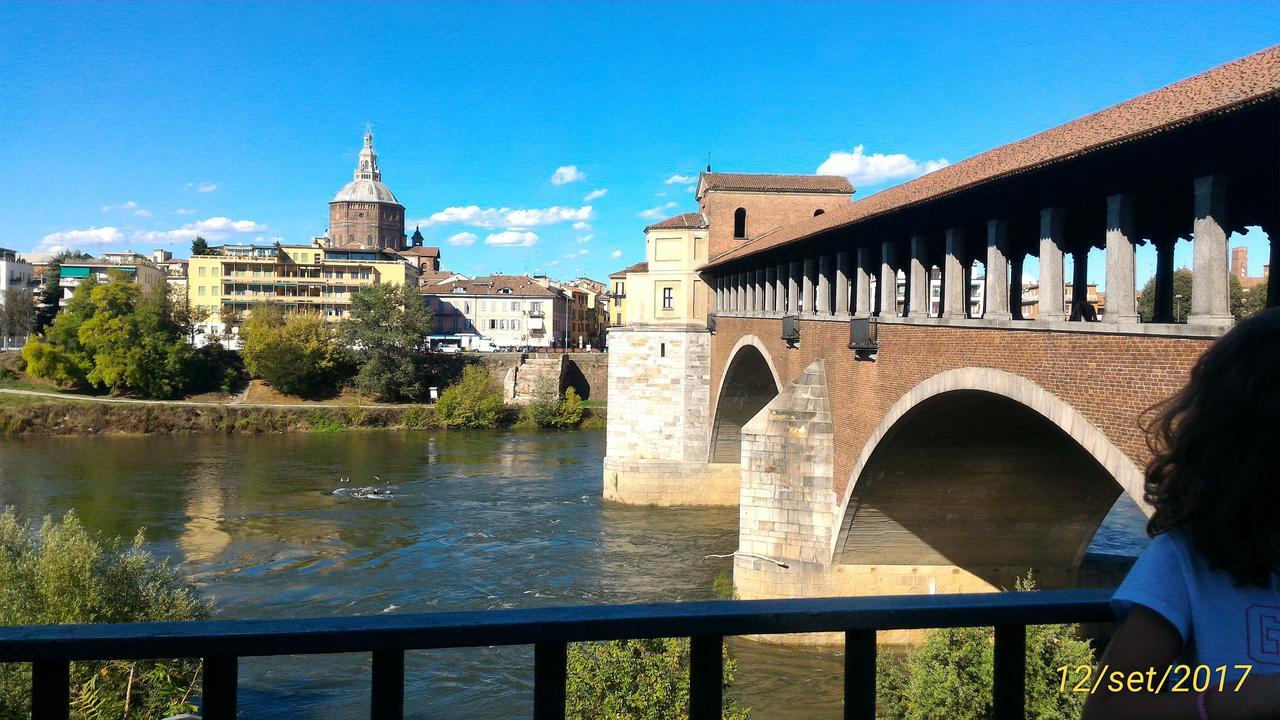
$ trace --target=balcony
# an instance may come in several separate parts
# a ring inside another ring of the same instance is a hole
[[[406,650],[534,645],[534,719],[565,717],[567,644],[571,642],[690,636],[690,720],[718,720],[721,716],[724,636],[824,632],[844,632],[845,718],[875,717],[876,630],[995,626],[993,689],[995,719],[1025,718],[1025,653],[1027,625],[1113,621],[1109,589],[979,594],[666,603],[306,619],[0,627],[0,662],[32,662],[32,718],[69,718],[70,662],[185,657],[204,657],[201,715],[207,720],[222,720],[236,717],[239,657],[372,652],[370,717],[403,718]]]

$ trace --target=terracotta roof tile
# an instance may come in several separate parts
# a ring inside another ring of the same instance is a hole
[[[703,172],[699,179],[699,197],[707,191],[719,190],[724,191],[782,192],[831,193],[852,193],[854,189],[848,179],[842,176],[786,174],[762,174]]]
[[[434,285],[424,286],[421,290],[422,294],[439,295],[463,294],[474,295],[508,295],[514,297],[556,297],[557,293],[536,283],[533,279],[526,276],[498,275],[491,275],[468,280],[460,280]],[[510,293],[500,293],[502,288],[510,288]],[[462,292],[454,292],[460,288]]]
[[[1181,126],[1204,116],[1226,113],[1247,105],[1280,97],[1280,46],[1275,46],[1168,86],[1010,144],[986,152],[820,215],[760,236],[712,259],[705,267],[711,267],[921,203],[941,198],[973,187]]]
[[[644,273],[648,271],[648,262],[640,262],[611,274],[609,278],[621,278],[630,273]]]
[[[689,212],[679,214],[646,227],[646,231],[657,229],[705,229],[709,227],[708,221],[705,215],[700,212]]]
[[[438,247],[413,246],[404,250],[398,251],[400,255],[414,255],[432,257],[440,257],[440,251]]]

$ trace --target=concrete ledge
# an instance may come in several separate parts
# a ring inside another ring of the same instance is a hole
[[[1131,323],[1085,322],[967,318],[929,317],[924,318],[888,316],[876,318],[879,324],[895,325],[943,326],[947,327],[1097,334],[1189,338],[1217,338],[1230,329],[1231,324]],[[782,319],[783,313],[729,311],[714,313],[721,318]],[[848,323],[850,315],[831,315],[799,314],[800,322],[827,322]]]
[[[635,505],[660,506],[710,506],[737,507],[739,499],[740,469],[739,464],[627,459],[606,456],[603,463],[604,473],[603,496],[606,501]]]

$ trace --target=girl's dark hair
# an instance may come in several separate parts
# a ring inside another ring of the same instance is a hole
[[[1216,341],[1197,361],[1183,390],[1149,410],[1143,425],[1153,457],[1146,469],[1145,498],[1156,509],[1146,528],[1151,536],[1174,529],[1184,532],[1214,568],[1227,571],[1241,584],[1269,585],[1271,573],[1280,567],[1280,425],[1280,308],[1273,308],[1242,321]]]

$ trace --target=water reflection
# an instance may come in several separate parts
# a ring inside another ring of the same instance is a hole
[[[656,509],[602,505],[599,483],[604,434],[507,432],[377,432],[316,435],[8,439],[0,442],[0,505],[12,505],[29,517],[75,509],[90,528],[127,536],[142,526],[157,553],[173,556],[216,602],[219,616],[228,618],[323,616],[710,598],[713,575],[730,567],[729,560],[705,560],[705,554],[730,552],[738,541],[735,509]],[[406,715],[417,718],[528,717],[531,705],[531,648],[491,648],[411,653],[407,660]],[[255,658],[242,661],[241,717],[343,718],[367,716],[369,657],[354,655],[310,658]],[[831,649],[780,647],[733,640],[741,668],[734,694],[760,717],[839,717],[841,658]],[[392,485],[393,500],[381,501],[333,495],[345,476],[351,486]],[[1123,517],[1103,540],[1107,551],[1123,551],[1133,534]]]

